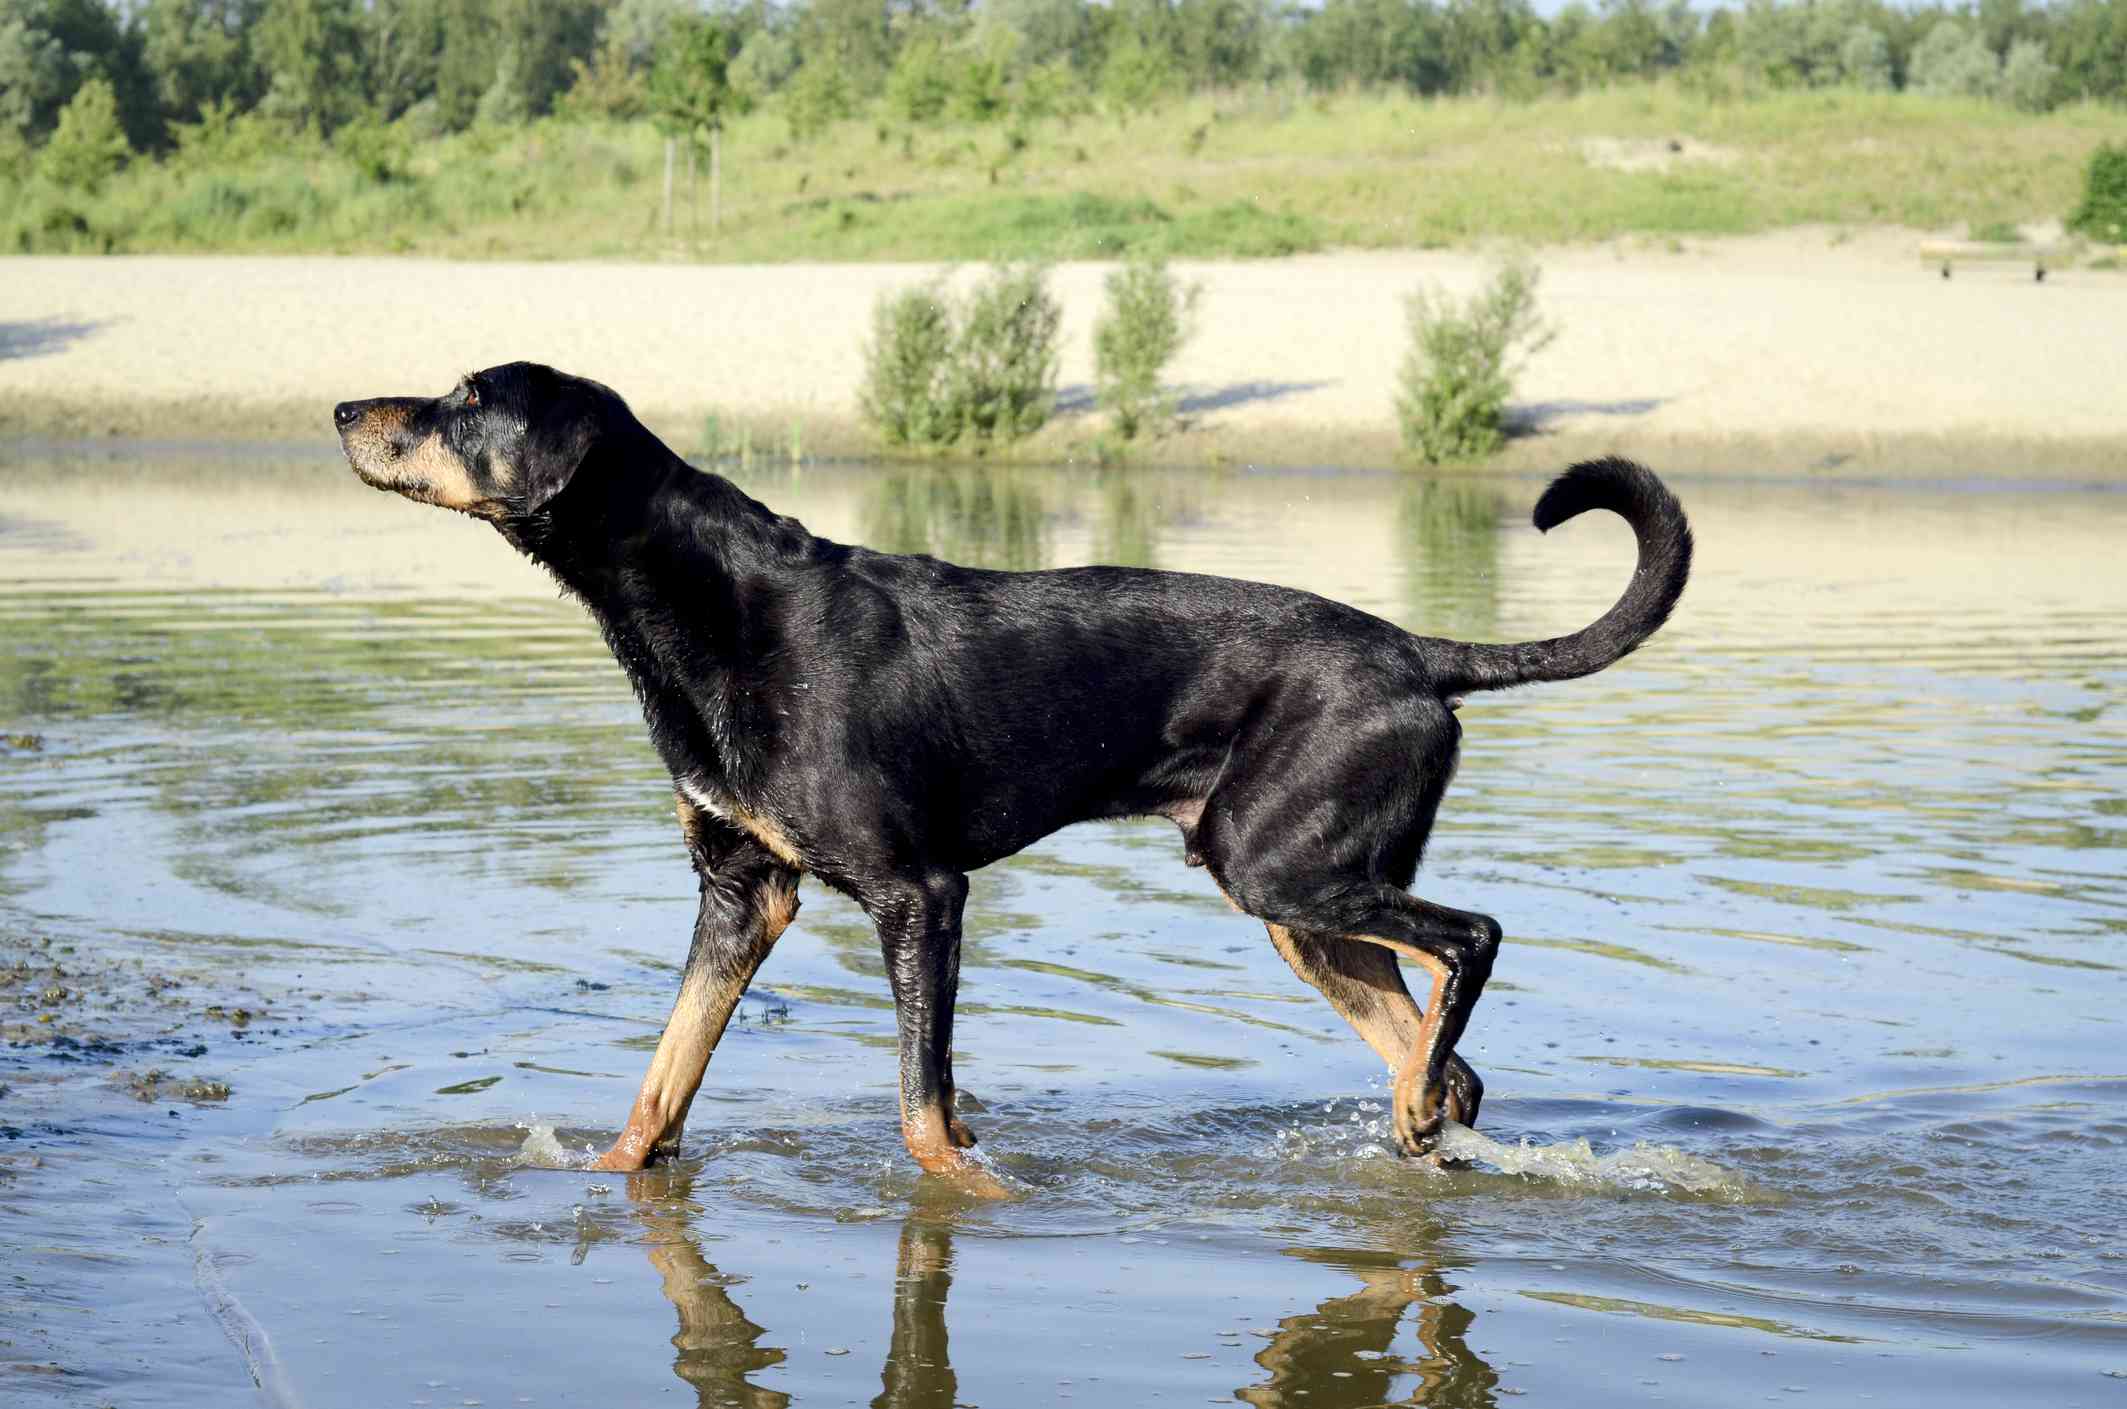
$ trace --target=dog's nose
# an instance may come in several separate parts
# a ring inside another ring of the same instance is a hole
[[[357,403],[343,402],[335,406],[333,416],[336,427],[342,430],[346,429],[360,414],[360,408]]]

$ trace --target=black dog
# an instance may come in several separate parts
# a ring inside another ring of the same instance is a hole
[[[711,1053],[738,999],[795,911],[803,871],[854,897],[877,925],[897,1005],[904,1139],[926,1171],[986,1178],[963,1153],[974,1138],[955,1116],[950,1052],[966,875],[1076,821],[1159,814],[1180,825],[1189,863],[1207,866],[1235,907],[1264,921],[1279,952],[1356,1027],[1394,1071],[1394,1129],[1405,1152],[1427,1152],[1445,1117],[1474,1122],[1483,1086],[1454,1052],[1493,964],[1501,930],[1493,919],[1419,900],[1407,892],[1457,757],[1459,695],[1595,673],[1634,649],[1663,624],[1687,581],[1692,540],[1679,504],[1649,470],[1616,458],[1577,465],[1550,486],[1534,510],[1539,530],[1599,507],[1627,518],[1638,537],[1638,568],[1622,599],[1590,627],[1556,640],[1498,646],[1422,638],[1353,608],[1299,591],[1198,575],[1106,567],[1018,573],[983,571],[828,542],[669,452],[607,387],[523,362],[471,375],[445,396],[344,402],[333,413],[352,467],[370,485],[487,519],[588,607],[639,695],[655,743],[675,779],[680,823],[701,883],[700,910],[677,1004],[624,1130],[599,1167],[632,1170],[674,1147]],[[1397,954],[1423,967],[1431,983],[1422,1014],[1403,985]]]

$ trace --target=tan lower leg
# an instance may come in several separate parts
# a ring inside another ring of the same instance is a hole
[[[622,1170],[639,1169],[659,1154],[675,1150],[691,1102],[702,1081],[709,1060],[746,985],[737,979],[714,980],[700,970],[687,976],[621,1135],[593,1168]]]

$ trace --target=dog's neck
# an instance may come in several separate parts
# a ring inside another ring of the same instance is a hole
[[[748,685],[756,662],[777,650],[779,610],[793,564],[811,559],[821,544],[792,519],[777,516],[725,479],[693,468],[646,434],[649,445],[586,461],[568,487],[537,512],[506,515],[495,524],[507,540],[548,571],[590,611],[642,702],[655,743],[678,779],[694,778],[742,794],[775,725]]]

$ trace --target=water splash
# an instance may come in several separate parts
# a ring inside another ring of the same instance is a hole
[[[511,1164],[526,1168],[568,1170],[586,1170],[597,1156],[589,1147],[579,1151],[570,1151],[562,1145],[553,1125],[541,1122],[517,1126],[526,1132],[523,1142],[511,1157]]]
[[[1449,1161],[1487,1166],[1505,1174],[1581,1188],[1609,1188],[1706,1196],[1734,1202],[1758,1202],[1771,1196],[1741,1175],[1673,1147],[1639,1141],[1626,1148],[1599,1155],[1585,1137],[1546,1146],[1524,1138],[1517,1144],[1508,1144],[1451,1121],[1443,1129],[1436,1150]]]

